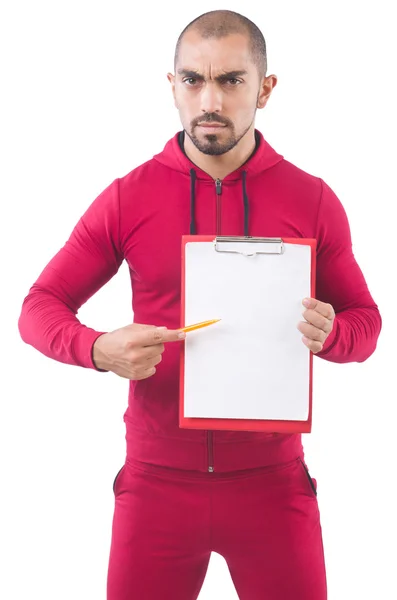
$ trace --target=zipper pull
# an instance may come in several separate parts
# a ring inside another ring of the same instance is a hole
[[[216,191],[217,195],[221,195],[222,189],[222,182],[218,177],[215,182],[216,186]]]

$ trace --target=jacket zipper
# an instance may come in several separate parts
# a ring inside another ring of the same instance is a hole
[[[221,235],[221,200],[222,186],[222,182],[218,177],[215,181],[216,195],[216,235]],[[213,455],[213,432],[208,430],[207,435],[208,461],[208,472],[214,472]]]
[[[213,458],[213,432],[208,430],[207,435],[208,456],[208,472],[212,473],[213,471],[214,473]]]
[[[221,198],[222,186],[222,182],[218,177],[215,182],[216,190],[216,213],[217,217],[216,222],[216,235],[221,235]]]

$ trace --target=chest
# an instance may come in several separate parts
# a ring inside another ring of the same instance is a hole
[[[149,294],[159,290],[166,294],[180,289],[181,271],[181,237],[189,234],[193,213],[196,225],[196,233],[200,235],[215,235],[244,236],[244,196],[241,181],[216,186],[215,182],[196,182],[194,189],[194,200],[192,204],[192,189],[189,181],[180,182],[176,185],[152,185],[149,195],[142,194],[139,201],[135,200],[131,211],[126,211],[122,225],[124,257],[129,266],[135,291],[145,291]],[[249,234],[254,236],[277,237],[303,237],[309,233],[307,220],[298,208],[298,198],[295,203],[262,182],[257,181],[247,185]]]

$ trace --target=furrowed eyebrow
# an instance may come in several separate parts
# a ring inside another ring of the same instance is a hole
[[[247,71],[243,70],[235,70],[220,75],[215,78],[215,80],[220,81],[224,81],[228,79],[231,79],[247,75]],[[178,69],[178,74],[184,77],[192,78],[200,80],[204,80],[203,75],[198,72],[194,70],[184,69]]]

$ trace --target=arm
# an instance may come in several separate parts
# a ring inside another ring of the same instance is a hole
[[[362,272],[354,257],[350,229],[346,213],[340,201],[332,190],[324,181],[320,179],[322,186],[322,194],[318,213],[316,234],[317,242],[316,299],[331,304],[336,315],[331,333],[326,340],[322,350],[316,355],[332,362],[342,363],[349,362],[363,362],[374,352],[381,329],[382,321],[378,308],[369,291]]]
[[[85,326],[77,319],[76,315],[80,307],[116,274],[123,260],[119,242],[119,199],[118,180],[114,180],[93,202],[74,228],[69,239],[61,250],[52,258],[30,290],[24,301],[18,323],[19,331],[23,341],[32,346],[48,357],[67,364],[96,369],[92,356],[93,344],[102,333]]]

